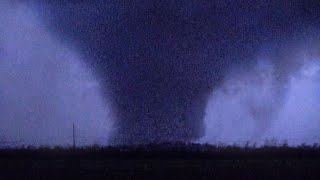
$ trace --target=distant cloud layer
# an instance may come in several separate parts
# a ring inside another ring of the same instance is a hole
[[[292,52],[297,61],[302,65],[296,71],[289,73],[288,82],[281,87],[277,86],[277,81],[274,75],[274,66],[266,60],[259,60],[254,70],[250,72],[242,72],[238,74],[233,74],[229,76],[221,87],[212,93],[212,95],[207,106],[205,119],[206,127],[206,136],[200,140],[203,142],[214,143],[221,142],[230,144],[237,143],[243,143],[247,141],[262,143],[267,139],[275,138],[281,142],[287,140],[289,144],[294,145],[304,143],[319,143],[320,135],[319,131],[320,123],[320,58],[319,54],[302,53]],[[285,92],[279,94],[280,90]],[[293,61],[287,61],[293,63]]]

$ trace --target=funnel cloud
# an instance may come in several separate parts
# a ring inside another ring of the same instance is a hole
[[[110,0],[78,1],[41,1],[15,2],[31,8],[39,20],[39,26],[45,30],[58,47],[72,54],[70,58],[81,57],[81,61],[68,63],[74,66],[80,62],[91,72],[96,92],[99,96],[95,96],[97,103],[108,104],[108,111],[103,110],[90,106],[90,112],[97,115],[111,110],[114,124],[108,126],[111,143],[119,144],[135,144],[155,142],[194,141],[207,141],[213,143],[220,139],[243,140],[257,141],[270,135],[279,135],[278,130],[286,127],[282,125],[275,129],[277,123],[281,124],[299,109],[296,105],[301,100],[292,98],[307,92],[301,90],[303,83],[316,89],[318,83],[314,80],[310,80],[311,76],[316,79],[318,70],[314,69],[319,53],[320,34],[319,29],[320,6],[317,1],[310,0],[270,1],[249,2],[224,0],[214,1],[201,0],[197,1],[166,1],[161,0],[122,1]],[[34,39],[22,39],[31,44],[27,47],[37,46]],[[107,117],[98,116],[103,122],[109,122]],[[317,100],[309,102],[316,108]],[[88,104],[76,97],[74,98],[80,103]],[[48,54],[52,53],[52,47],[48,47]],[[306,78],[305,71],[312,74]],[[312,118],[316,122],[317,112]],[[72,101],[64,98],[66,104]],[[304,114],[312,113],[305,109]],[[53,77],[50,82],[60,78]],[[39,52],[34,50],[28,50],[27,52]],[[57,72],[64,69],[57,67]],[[35,29],[29,32],[36,33]],[[83,74],[78,71],[74,74]],[[53,83],[54,88],[59,86]],[[23,24],[19,20],[18,25]],[[301,122],[300,118],[295,121]],[[12,18],[9,14],[8,19]]]

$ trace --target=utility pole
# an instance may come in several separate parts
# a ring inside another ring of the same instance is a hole
[[[73,148],[74,150],[76,146],[75,137],[75,124],[73,122]]]

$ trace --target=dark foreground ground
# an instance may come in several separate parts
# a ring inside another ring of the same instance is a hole
[[[286,146],[278,147],[264,147],[258,148],[246,147],[242,148],[234,146],[224,147],[192,144],[186,145],[181,143],[179,144],[161,144],[134,146],[110,147],[92,147],[72,149],[56,148],[36,148],[4,149],[0,150],[0,180],[13,179],[180,179],[285,179],[320,179],[320,150],[319,146],[302,146],[294,148],[290,148]]]

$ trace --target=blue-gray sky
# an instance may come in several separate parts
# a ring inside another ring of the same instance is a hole
[[[82,145],[96,143],[107,143],[113,121],[111,113],[105,100],[102,100],[101,87],[98,80],[92,72],[86,65],[80,54],[74,49],[56,40],[43,25],[39,17],[32,7],[22,4],[6,3],[2,1],[0,4],[0,20],[1,24],[0,29],[0,45],[1,49],[0,56],[0,112],[1,116],[0,121],[0,142],[4,141],[13,142],[11,144],[54,145],[66,145],[72,143],[72,123],[76,123],[77,143]]]

